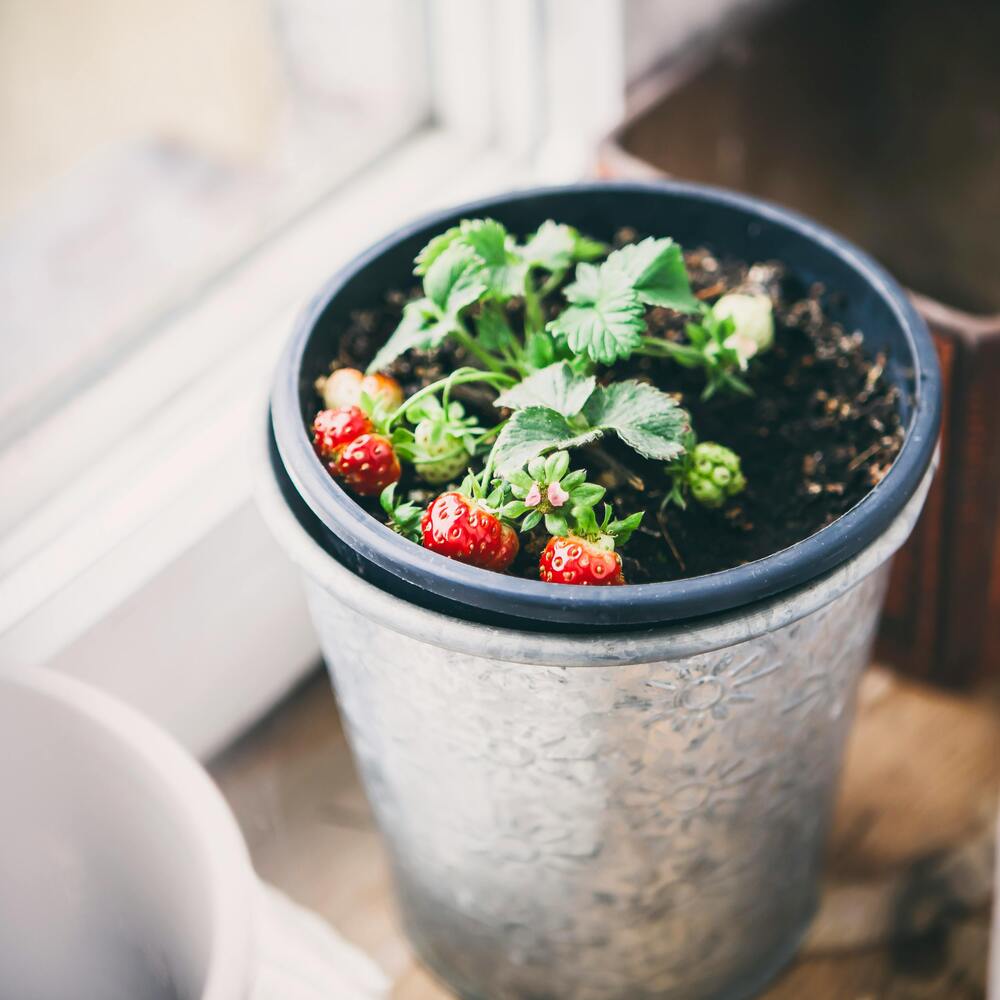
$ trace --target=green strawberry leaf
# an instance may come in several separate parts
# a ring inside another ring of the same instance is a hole
[[[572,417],[580,412],[596,386],[595,376],[582,376],[575,374],[566,362],[557,362],[542,369],[500,395],[494,403],[497,407],[517,410],[532,406],[548,407],[567,417]]]
[[[555,341],[551,333],[542,331],[540,332],[529,332],[526,337],[525,348],[525,355],[528,362],[535,369],[543,368],[551,364],[556,360],[557,352]]]
[[[622,520],[614,520],[607,527],[607,532],[612,535],[617,545],[622,545],[626,544],[643,519],[645,511],[640,511],[629,516]]]
[[[552,408],[541,406],[530,406],[516,412],[505,425],[497,439],[493,453],[495,468],[500,475],[506,476],[519,470],[532,459],[552,450],[577,447],[601,437],[601,430],[596,428],[581,428],[571,425],[565,416]]]
[[[487,277],[482,260],[473,249],[461,243],[453,243],[436,257],[424,277],[424,294],[446,315],[454,317],[464,308],[477,301],[487,290]]]
[[[577,261],[588,261],[601,257],[607,250],[606,245],[582,236],[574,227],[546,220],[520,250],[520,255],[530,268],[538,267],[553,272],[565,270]]]
[[[635,244],[629,244],[611,253],[601,269],[618,274],[635,292],[640,301],[650,305],[667,307],[685,313],[697,312],[701,305],[691,292],[689,281],[680,246],[670,238],[656,239],[650,237]]]
[[[515,335],[502,308],[495,303],[487,303],[480,314],[476,319],[476,330],[478,339],[484,348],[491,352],[501,351],[506,347],[516,346],[517,342]]]
[[[546,326],[549,332],[565,338],[570,350],[577,355],[587,354],[593,361],[610,365],[629,356],[640,344],[645,327],[643,306],[632,289],[626,276],[619,271],[609,271],[606,264],[600,267],[582,262],[576,269],[576,280],[564,290],[565,296],[572,304]]]
[[[418,254],[415,260],[414,274],[421,276],[425,275],[430,267],[438,257],[462,235],[461,228],[457,226],[449,229],[443,233],[433,237],[428,243]]]
[[[646,458],[667,461],[677,458],[684,450],[683,438],[689,428],[688,415],[671,396],[648,384],[631,379],[597,388],[582,411],[590,426],[615,433],[622,441]]]
[[[564,514],[556,512],[546,513],[544,518],[546,529],[550,535],[557,536],[566,536],[570,531],[568,521]]]
[[[384,369],[396,358],[411,349],[429,349],[438,345],[453,331],[453,324],[444,318],[436,305],[428,299],[421,299],[409,303],[405,306],[401,322],[388,340],[377,353],[369,365],[367,371],[374,372]]]
[[[521,528],[522,532],[528,532],[535,528],[541,520],[542,516],[541,512],[534,510],[527,514],[522,523]]]
[[[585,483],[569,491],[569,501],[575,507],[592,506],[600,501],[604,496],[606,492],[605,488],[595,484]]]
[[[513,248],[513,240],[501,224],[491,219],[478,220],[466,220],[461,223],[461,241],[472,249],[481,259],[485,266],[486,289],[492,297],[502,301],[523,293],[527,266]]]

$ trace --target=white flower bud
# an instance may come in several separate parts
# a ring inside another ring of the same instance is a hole
[[[713,314],[719,318],[732,318],[735,331],[725,340],[725,346],[738,352],[743,368],[752,357],[770,348],[774,340],[774,324],[772,303],[768,295],[762,294],[731,293],[722,296],[713,307]]]

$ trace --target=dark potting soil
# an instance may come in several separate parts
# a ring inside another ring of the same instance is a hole
[[[710,302],[730,290],[755,286],[770,293],[775,306],[776,344],[752,363],[745,380],[754,388],[753,397],[722,395],[703,401],[704,376],[664,359],[638,358],[615,368],[615,377],[639,377],[679,396],[701,440],[722,443],[739,453],[748,487],[720,510],[708,510],[690,500],[686,509],[661,504],[671,487],[662,463],[648,461],[613,440],[575,453],[571,467],[588,469],[590,479],[604,485],[619,517],[645,509],[644,522],[621,553],[628,583],[665,581],[716,572],[767,556],[808,537],[850,509],[885,476],[903,441],[897,391],[884,376],[885,356],[866,353],[862,331],[844,329],[827,315],[836,293],[817,286],[806,289],[787,276],[781,263],[749,264],[723,260],[701,249],[685,253],[692,286],[698,297]],[[416,288],[408,293],[391,291],[382,304],[352,314],[331,367],[364,367],[398,323],[404,302],[420,293]],[[475,364],[460,348],[446,345],[432,352],[412,352],[396,360],[388,370],[400,382],[407,396],[462,364]],[[548,538],[541,527],[529,537],[521,535],[522,549],[510,572],[536,580],[538,555]],[[463,385],[452,392],[488,426],[496,422],[492,391]],[[669,310],[651,307],[646,317],[650,334],[680,339],[685,318]],[[429,490],[406,468],[399,492],[423,504],[448,487]],[[558,312],[563,303],[557,290],[546,304],[548,313]],[[385,520],[376,500],[361,502],[373,516]],[[622,231],[615,243],[633,242],[638,234]],[[518,306],[511,306],[512,321],[520,320]]]

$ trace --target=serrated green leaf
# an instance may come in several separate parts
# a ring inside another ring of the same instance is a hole
[[[633,380],[626,380],[598,388],[584,407],[584,416],[591,425],[615,433],[622,441],[647,458],[671,462],[684,451],[683,438],[689,427],[687,414],[672,397],[651,385]]]
[[[521,256],[530,267],[541,267],[551,271],[561,270],[569,267],[574,261],[574,249],[578,235],[572,227],[546,220],[521,249]]]
[[[460,226],[462,243],[470,247],[481,259],[485,266],[487,289],[490,295],[502,301],[523,293],[527,266],[513,249],[513,242],[503,225],[492,219],[464,220]]]
[[[457,226],[450,228],[443,233],[432,238],[418,254],[415,260],[414,274],[420,276],[424,275],[440,254],[462,236],[461,228]]]
[[[516,412],[505,425],[497,439],[493,453],[496,470],[502,475],[508,475],[522,469],[531,459],[553,450],[577,447],[601,437],[601,429],[587,429],[581,430],[570,425],[565,416],[553,409],[541,406],[531,406]]]
[[[579,413],[596,386],[595,376],[581,376],[574,373],[566,362],[558,362],[542,369],[500,395],[494,403],[498,408],[523,409],[530,406],[541,406],[553,409],[567,417],[571,417]]]
[[[668,307],[685,313],[698,312],[700,304],[691,292],[689,280],[681,249],[671,238],[657,239],[650,237],[635,244],[629,244],[611,253],[601,269],[623,276],[640,300],[646,304]]]
[[[478,300],[487,289],[486,273],[481,259],[472,248],[456,241],[438,255],[429,268],[424,278],[425,295],[444,313],[452,317],[457,316],[460,311]]]
[[[435,304],[428,299],[421,299],[407,304],[400,323],[389,339],[377,353],[368,367],[368,372],[374,372],[383,369],[399,356],[411,349],[429,349],[438,345],[453,331],[453,324],[443,317]]]
[[[575,281],[565,289],[564,294],[572,304],[547,325],[547,330],[565,338],[570,350],[577,355],[588,355],[593,361],[610,365],[629,356],[640,344],[645,327],[643,307],[623,273],[584,263],[577,266]]]
[[[562,271],[570,267],[573,263],[601,258],[608,248],[600,242],[582,236],[574,227],[546,220],[521,249],[520,255],[530,267],[539,267],[552,272]]]

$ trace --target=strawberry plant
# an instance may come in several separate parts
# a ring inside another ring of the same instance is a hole
[[[313,423],[314,447],[333,475],[362,498],[379,493],[389,527],[434,552],[486,569],[504,572],[523,549],[537,557],[539,579],[555,583],[606,585],[625,582],[618,550],[641,524],[643,511],[619,517],[607,502],[599,519],[596,510],[608,491],[575,464],[621,465],[618,455],[634,454],[640,463],[657,463],[673,486],[667,499],[683,509],[689,500],[716,511],[745,488],[738,455],[721,444],[697,441],[691,418],[674,393],[642,377],[642,363],[667,363],[701,374],[703,397],[751,394],[752,363],[775,342],[771,298],[756,289],[729,291],[711,303],[693,292],[682,250],[671,238],[647,238],[612,249],[552,220],[521,242],[496,220],[473,218],[433,238],[419,253],[414,264],[422,292],[405,305],[398,325],[372,359],[367,372],[343,368],[316,382],[325,406]],[[442,356],[456,359],[449,374],[419,384],[407,399],[388,371],[413,352]],[[495,416],[484,420],[482,401],[471,412],[461,400],[472,389],[485,394]],[[653,315],[679,318],[669,336],[649,324]],[[401,475],[410,486],[406,498],[399,497]]]

